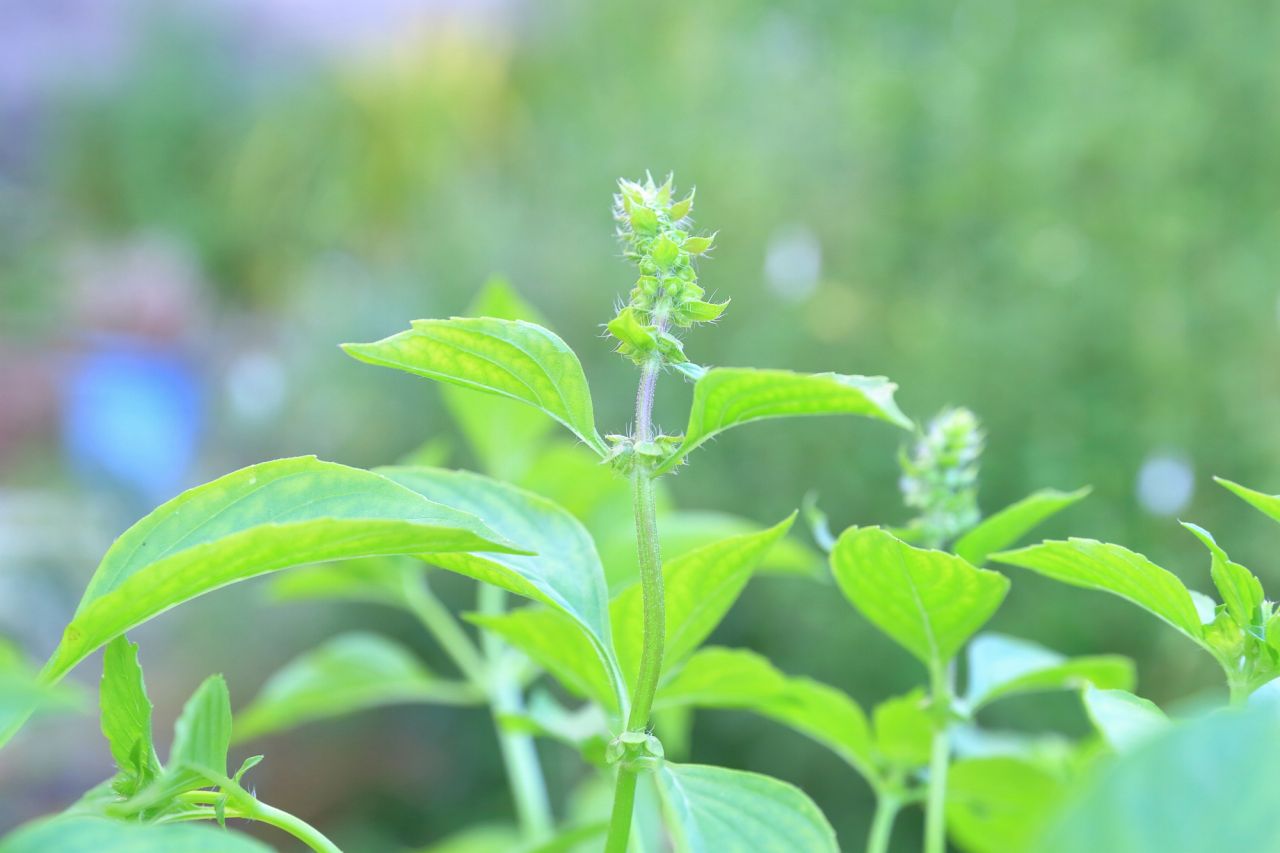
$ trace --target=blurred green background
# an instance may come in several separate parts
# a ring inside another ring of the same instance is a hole
[[[990,511],[1041,487],[1095,486],[1094,495],[1044,529],[1124,543],[1206,589],[1208,559],[1175,518],[1201,523],[1268,585],[1280,583],[1275,529],[1211,483],[1212,474],[1279,492],[1280,226],[1280,5],[1266,2],[984,0],[761,3],[150,3],[77,0],[55,10],[22,1],[0,9],[0,626],[35,658],[47,654],[110,537],[176,491],[253,461],[303,452],[362,466],[386,462],[453,428],[430,384],[354,363],[335,344],[389,335],[414,318],[460,313],[490,274],[504,274],[584,359],[604,432],[625,428],[635,376],[599,333],[632,278],[611,233],[610,198],[616,177],[675,171],[678,186],[697,185],[697,223],[721,234],[700,278],[712,296],[734,300],[723,322],[687,340],[695,362],[890,375],[905,411],[921,421],[946,404],[971,406],[989,430],[980,501]],[[361,851],[424,843],[509,810],[487,718],[477,712],[405,709],[310,728],[268,743],[258,789]],[[902,522],[895,458],[901,435],[871,422],[811,420],[737,430],[703,451],[671,485],[681,507],[726,509],[764,523],[785,515],[813,488],[836,524]],[[272,607],[252,583],[197,603],[138,632],[162,730],[182,699],[207,672],[223,670],[241,701],[282,661],[347,625],[418,635],[370,607]],[[919,680],[912,663],[825,586],[776,577],[756,581],[716,638],[771,654],[782,669],[839,684],[868,704]],[[1072,652],[1121,651],[1139,660],[1140,692],[1163,704],[1212,689],[1219,679],[1181,640],[1122,603],[1020,574],[993,627]],[[851,847],[864,834],[871,797],[860,780],[816,745],[745,716],[721,712],[699,718],[694,758],[773,773],[807,788]],[[42,722],[55,746],[21,739],[0,764],[0,830],[61,804],[108,773],[109,755],[86,717]],[[1083,729],[1072,698],[1017,703],[999,723]],[[659,422],[678,431],[689,391],[673,378],[660,396]],[[576,764],[550,747],[552,773],[573,779]],[[469,585],[449,580],[445,591],[465,608]],[[898,841],[909,850],[916,820],[904,819]]]

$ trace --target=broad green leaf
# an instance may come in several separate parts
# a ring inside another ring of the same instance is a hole
[[[152,706],[146,693],[142,670],[138,660],[138,645],[130,642],[122,634],[106,646],[103,662],[103,672],[100,687],[101,727],[119,771],[113,785],[114,790],[125,797],[131,796],[160,774],[161,766],[153,745],[152,724]]]
[[[537,411],[516,401],[488,394],[479,394],[447,383],[442,389],[444,402],[485,472],[505,481],[517,481],[535,462],[547,433],[554,428],[553,422]],[[525,302],[504,279],[494,278],[489,280],[467,310],[466,315],[543,324],[538,312]]]
[[[1168,718],[1153,702],[1123,690],[1104,690],[1090,687],[1085,689],[1082,694],[1086,712],[1101,735],[1114,750],[1122,752],[1160,732],[1171,724]]]
[[[377,474],[300,456],[251,466],[189,491],[161,506],[125,532],[112,546],[97,569],[65,634],[42,676],[53,683],[94,650],[129,629],[191,598],[240,580],[292,566],[351,557],[483,549],[514,550],[514,546],[474,516],[431,501]]]
[[[935,726],[925,691],[919,688],[906,694],[885,700],[875,707],[872,714],[876,750],[884,760],[899,767],[913,769],[929,764]]]
[[[1260,511],[1274,520],[1280,521],[1280,496],[1266,494],[1243,486],[1223,478],[1215,477],[1215,481]]]
[[[254,700],[236,715],[235,740],[240,742],[294,727],[302,723],[336,717],[386,705],[406,703],[451,704],[481,704],[485,698],[469,685],[443,680],[431,672],[405,647],[381,635],[364,632],[350,632],[336,637],[294,659],[271,677]]]
[[[468,614],[468,620],[497,635],[510,645],[520,650],[559,681],[573,694],[593,699],[610,711],[619,711],[619,697],[601,656],[576,623],[561,612],[538,606],[529,606],[499,614]]]
[[[776,525],[760,532],[736,536],[707,545],[666,562],[663,569],[666,606],[666,635],[664,669],[669,671],[694,652],[724,617],[772,547],[786,535],[795,517],[795,513]],[[616,596],[610,607],[617,657],[628,684],[635,684],[642,651],[643,605],[640,587],[635,584]]]
[[[1042,838],[1031,848],[1037,853],[1094,853],[1101,850],[1129,853],[1204,853],[1208,851],[1275,851],[1280,848],[1280,837],[1277,833],[1275,772],[1280,765],[1280,714],[1266,705],[1239,711],[1224,710],[1169,728],[1125,754],[1116,757],[1091,776]]]
[[[602,456],[608,451],[596,429],[590,392],[579,360],[563,340],[545,328],[528,322],[483,317],[414,321],[411,329],[370,344],[343,344],[343,349],[353,357],[371,364],[395,368],[440,381],[520,401],[539,409],[565,426]]]
[[[756,420],[779,417],[847,414],[876,418],[910,430],[913,425],[898,408],[893,396],[897,386],[885,378],[844,375],[832,373],[805,374],[782,370],[761,370],[741,368],[712,368],[696,382],[690,416],[683,441],[674,453],[658,467],[659,473],[675,467],[687,455],[703,443],[728,428]]]
[[[1183,522],[1183,526],[1201,540],[1211,553],[1211,577],[1232,619],[1244,630],[1262,633],[1260,606],[1264,600],[1264,591],[1258,578],[1242,565],[1232,562],[1227,554],[1216,542],[1213,536],[1207,531],[1194,524]]]
[[[779,671],[763,656],[746,650],[707,647],[697,651],[657,692],[655,710],[688,707],[749,710],[788,726],[830,749],[865,775],[874,773],[870,736],[865,714],[855,701],[837,689],[806,678],[790,677]]]
[[[713,766],[665,763],[656,775],[657,785],[675,853],[759,853],[763,851],[804,851],[808,853],[835,853],[839,850],[834,831],[817,806],[799,788],[768,776]]]
[[[607,590],[602,567],[590,536],[581,523],[562,508],[546,498],[478,474],[427,468],[382,468],[378,473],[428,498],[461,509],[503,530],[505,534],[521,540],[532,554],[474,553],[433,554],[428,562],[549,605],[567,614],[589,632],[603,656],[611,648]]]
[[[124,853],[270,853],[271,848],[246,835],[217,827],[174,824],[149,824],[87,816],[67,815],[43,819],[22,827],[0,842],[0,853]]]
[[[1013,544],[1049,517],[1085,498],[1092,491],[1089,486],[1070,492],[1048,489],[1038,491],[985,519],[956,542],[953,548],[954,552],[975,565],[983,565],[990,555]]]
[[[1175,575],[1149,561],[1146,557],[1119,546],[1088,539],[1073,538],[1066,541],[1049,541],[1014,551],[993,555],[1000,562],[1027,569],[1071,585],[1108,592],[1126,599],[1150,612],[1198,642],[1202,640],[1204,633],[1201,621],[1187,588]]]
[[[1003,601],[1009,581],[1001,574],[973,567],[967,560],[944,552],[920,549],[907,545],[880,528],[852,528],[841,534],[831,555],[832,570],[843,593],[866,618],[929,667],[937,667],[952,659],[969,637],[987,621]]]
[[[946,821],[949,834],[958,847],[970,853],[1013,853],[1035,849],[1031,846],[1055,811],[1066,793],[1066,787],[1059,777],[1030,762],[1011,757],[994,757],[956,761],[949,770],[947,784]]]
[[[1089,684],[1101,689],[1132,690],[1136,677],[1133,661],[1120,655],[1085,656],[1070,658],[1028,641],[996,633],[984,633],[974,639],[968,648],[968,680],[965,702],[971,712],[998,699],[1017,694],[1050,690],[1077,689]]]
[[[309,600],[356,601],[394,606],[405,606],[405,585],[413,580],[426,569],[421,562],[400,557],[369,557],[304,567],[272,577],[267,587],[269,596],[275,601],[286,602]]]

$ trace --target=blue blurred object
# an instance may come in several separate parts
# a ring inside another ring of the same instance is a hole
[[[88,349],[78,358],[67,378],[62,418],[63,439],[68,459],[77,475],[95,485],[123,491],[149,507],[176,494],[186,483],[196,452],[204,416],[204,401],[200,378],[188,360],[175,349],[124,336],[93,336]]]

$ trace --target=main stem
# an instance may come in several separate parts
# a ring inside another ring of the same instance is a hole
[[[927,792],[924,853],[945,853],[946,846],[945,823],[945,807],[948,770],[950,757],[948,731],[951,698],[947,664],[936,664],[931,667],[932,697],[933,708],[936,716],[935,729],[932,740]]]
[[[662,569],[657,527],[653,473],[647,465],[637,461],[631,479],[636,530],[638,563],[643,607],[643,648],[636,686],[626,725],[629,732],[643,732],[647,730],[662,666],[666,627]],[[606,844],[606,853],[625,853],[628,846],[637,782],[637,772],[624,762],[619,764],[614,801]],[[655,358],[643,366],[636,399],[634,439],[637,443],[653,440],[652,412],[656,382],[662,364]]]
[[[881,791],[877,791],[876,798],[876,804],[866,849],[867,853],[887,853],[894,823],[901,806],[901,801],[897,796]]]
[[[502,723],[502,716],[524,714],[525,708],[521,687],[512,668],[507,646],[494,634],[486,631],[482,642],[488,665],[490,703],[499,745],[521,828],[526,841],[543,842],[551,836],[554,824],[544,776],[532,735],[508,730]],[[480,586],[479,605],[483,613],[501,613],[505,608],[506,592],[486,584]]]

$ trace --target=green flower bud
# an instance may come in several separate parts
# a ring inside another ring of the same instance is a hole
[[[674,241],[665,236],[661,236],[654,241],[651,250],[651,256],[656,264],[664,269],[673,265],[679,256],[680,252],[679,248]]]

